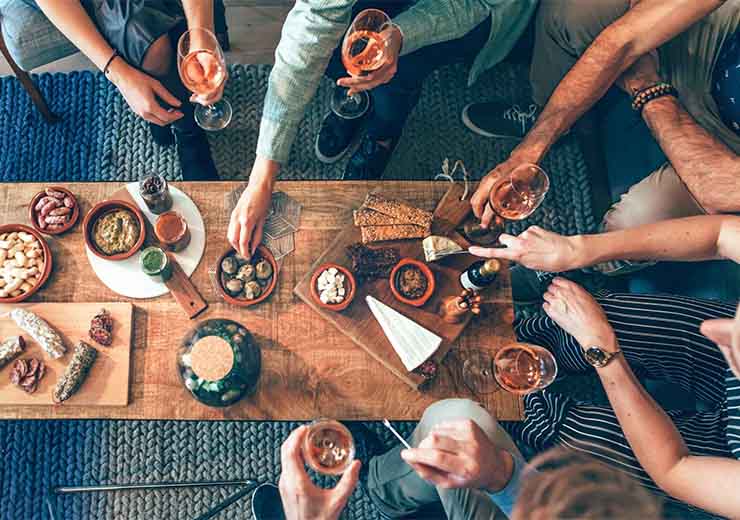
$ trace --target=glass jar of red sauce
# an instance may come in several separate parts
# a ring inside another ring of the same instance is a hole
[[[183,251],[189,244],[191,237],[189,229],[186,221],[177,211],[168,211],[159,216],[155,224],[155,233],[158,239],[166,249],[175,252]]]

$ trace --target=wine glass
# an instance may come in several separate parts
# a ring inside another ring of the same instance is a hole
[[[337,421],[328,419],[317,419],[310,424],[302,445],[302,454],[307,465],[318,472],[327,475],[340,475],[348,469],[355,457],[355,445],[351,432],[343,425]]]
[[[388,58],[389,38],[394,25],[386,13],[377,9],[366,9],[357,14],[343,39],[341,52],[343,64],[351,76],[362,76],[380,68],[385,64]],[[368,93],[364,91],[348,95],[349,89],[344,87],[336,87],[331,100],[331,107],[335,114],[345,119],[355,119],[364,115],[370,107],[370,98]]]
[[[225,60],[221,47],[215,35],[209,30],[202,28],[194,28],[185,32],[178,41],[178,70],[183,83],[187,89],[200,96],[210,96],[221,89],[227,78],[227,72]],[[213,131],[224,129],[230,122],[233,114],[231,105],[226,99],[222,99],[207,106],[197,104],[194,111],[195,122],[204,130]]]
[[[524,395],[542,390],[551,384],[557,376],[558,368],[554,356],[545,348],[530,344],[518,343],[503,347],[497,352],[493,364],[495,379],[506,391],[520,395]]]
[[[487,207],[494,212],[495,216],[492,227],[482,228],[478,222],[467,223],[464,229],[465,234],[476,242],[483,245],[490,245],[496,241],[503,228],[504,220],[522,220],[533,214],[540,206],[549,190],[550,184],[549,178],[545,171],[535,164],[525,163],[517,167],[508,174],[497,179],[491,189],[487,203]]]
[[[462,373],[463,381],[473,394],[480,395],[493,393],[499,390],[499,386],[494,377],[494,372],[493,357],[481,350],[474,350],[465,353],[465,358],[462,369]]]

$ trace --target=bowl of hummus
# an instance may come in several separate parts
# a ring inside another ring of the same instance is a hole
[[[94,254],[103,259],[115,261],[128,259],[142,247],[146,234],[144,218],[139,209],[129,202],[118,200],[108,200],[97,204],[86,215],[83,226],[86,245]]]

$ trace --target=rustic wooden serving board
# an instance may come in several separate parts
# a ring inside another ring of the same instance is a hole
[[[16,359],[33,357],[41,359],[46,366],[46,373],[34,394],[28,394],[10,382],[10,373],[13,362],[0,369],[0,405],[101,406],[127,406],[129,399],[129,385],[132,336],[133,305],[129,303],[35,303],[31,304],[0,305],[0,314],[5,314],[15,307],[23,307],[39,315],[61,334],[68,351],[61,359],[53,360],[31,336],[18,327],[10,317],[0,318],[0,338],[4,339],[16,335],[22,335],[26,342],[24,353]],[[56,383],[71,360],[74,347],[80,338],[98,350],[98,356],[86,380],[76,394],[62,404],[53,403],[51,393]],[[109,347],[101,346],[90,339],[88,334],[91,319],[102,308],[108,310],[114,319],[113,342]]]
[[[316,304],[310,293],[310,284],[313,273],[320,265],[329,262],[344,266],[351,270],[351,260],[346,253],[346,247],[361,241],[361,230],[350,223],[337,237],[328,249],[318,258],[295,288],[294,293],[334,326],[402,380],[417,390],[426,382],[422,376],[413,372],[408,372],[367,305],[365,298],[368,294],[443,338],[443,343],[432,358],[439,362],[454,344],[470,321],[471,315],[460,324],[450,324],[443,321],[438,313],[442,300],[462,291],[458,276],[476,259],[466,254],[453,255],[436,262],[428,263],[435,276],[436,290],[424,307],[418,308],[401,303],[392,294],[388,277],[368,282],[360,286],[354,299],[348,308],[341,312],[329,311]],[[460,200],[463,189],[458,185],[453,185],[441,200],[434,213],[433,234],[450,236],[463,248],[469,244],[453,230],[470,214],[469,202]],[[422,240],[405,240],[384,242],[370,247],[394,247],[400,250],[401,257],[409,257],[424,260]],[[485,291],[485,301],[493,301],[487,294],[496,291],[496,283]]]

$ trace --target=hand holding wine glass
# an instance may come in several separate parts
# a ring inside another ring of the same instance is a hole
[[[205,104],[195,108],[195,120],[202,129],[214,131],[222,129],[228,125],[232,116],[232,108],[228,101],[220,98],[228,76],[224,55],[216,37],[211,31],[201,28],[194,28],[185,32],[178,42],[178,69],[183,83],[195,96],[190,99]]]
[[[378,68],[370,72],[365,72],[345,78],[340,78],[337,82],[337,86],[348,88],[348,95],[351,96],[359,92],[371,90],[377,87],[390,82],[393,78],[397,71],[400,52],[403,42],[403,35],[397,25],[390,24],[389,28],[385,29],[380,35],[387,46],[384,63]]]

